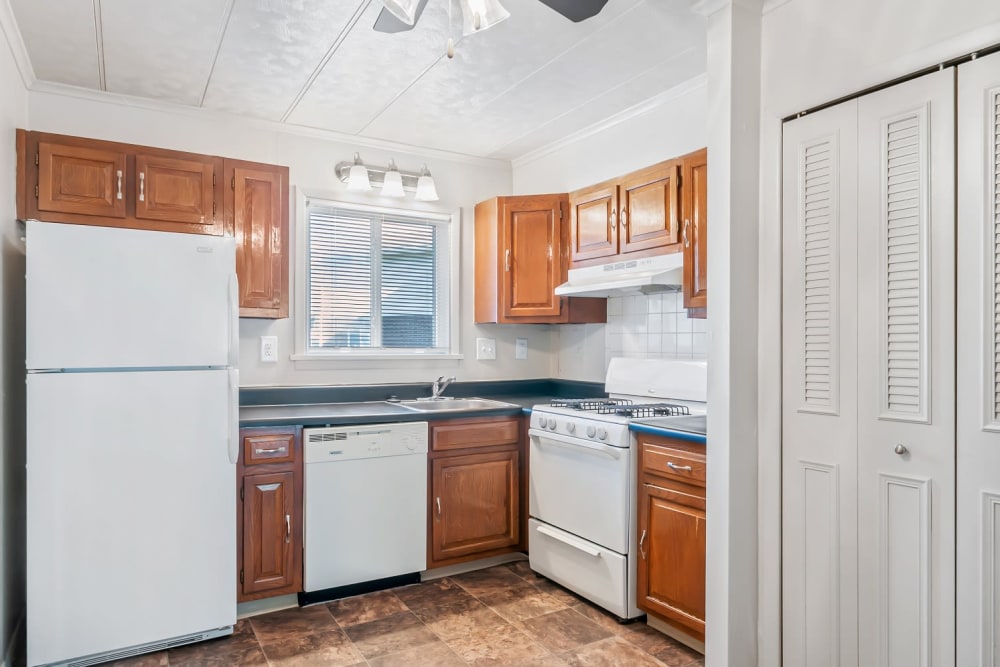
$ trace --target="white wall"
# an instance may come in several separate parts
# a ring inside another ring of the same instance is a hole
[[[473,207],[478,201],[511,192],[510,166],[506,162],[416,153],[405,147],[367,148],[328,139],[324,134],[293,134],[273,124],[209,112],[201,112],[119,98],[103,100],[85,92],[73,97],[60,92],[31,92],[28,99],[31,129],[289,165],[291,186],[317,191],[326,191],[342,199],[400,206],[399,200],[382,200],[375,195],[348,193],[333,172],[336,163],[350,159],[357,150],[368,164],[385,165],[392,156],[402,170],[418,170],[425,161],[436,179],[441,200],[427,210],[462,211],[460,340],[465,360],[424,360],[381,362],[339,362],[292,361],[288,358],[294,351],[295,294],[292,282],[292,317],[281,321],[241,319],[241,385],[367,384],[430,381],[442,374],[455,375],[461,380],[509,379],[551,377],[555,369],[552,353],[553,334],[550,326],[473,325]],[[263,364],[258,361],[259,335],[277,335],[280,363]],[[475,338],[479,336],[497,338],[497,361],[475,361]],[[302,270],[302,255],[294,249],[297,215],[293,201],[291,213],[292,271]],[[515,337],[527,337],[530,355],[526,361],[514,361]],[[410,197],[405,206],[419,206]]]
[[[707,97],[704,77],[699,77],[658,95],[654,104],[645,105],[641,110],[612,119],[548,148],[513,161],[514,194],[529,194],[571,191],[621,175],[657,162],[694,151],[706,145],[706,125]],[[554,352],[557,377],[590,381],[603,381],[606,371],[607,328],[617,319],[609,314],[609,325],[563,325],[555,328]],[[612,340],[613,351],[630,356],[647,356],[649,346],[616,345]],[[658,306],[644,297],[637,297],[643,302],[641,308],[645,313]],[[620,322],[618,334],[630,326]]]
[[[778,472],[780,468],[780,297],[781,293],[780,258],[780,174],[781,118],[810,107],[898,77],[1000,41],[1000,3],[981,0],[845,0],[834,3],[823,0],[780,0],[768,3],[762,20],[761,147],[760,174],[761,200],[759,314],[760,319],[758,396],[760,541],[761,625],[760,664],[778,664],[780,608],[780,504]]]
[[[27,114],[27,94],[15,64],[6,36],[0,27],[0,271],[2,307],[0,325],[0,430],[3,444],[0,455],[0,572],[0,660],[7,656],[12,633],[23,613],[25,601],[25,537],[24,332],[24,253],[15,218],[15,127],[25,127]]]

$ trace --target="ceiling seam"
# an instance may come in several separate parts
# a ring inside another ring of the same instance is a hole
[[[659,69],[665,64],[669,63],[695,51],[694,46],[672,56],[662,63],[655,64],[639,72],[609,89],[605,90],[540,124],[533,129],[518,136],[493,149],[487,155],[494,156],[498,152],[540,129],[557,121],[565,116],[593,103],[594,101],[607,94],[620,89],[652,71]],[[632,105],[618,113],[622,113],[637,105]],[[641,105],[645,100],[636,103]]]
[[[96,44],[98,61],[99,84],[102,91],[107,91],[107,85],[105,55],[103,37],[103,25],[101,0],[93,0]]]
[[[371,4],[373,0],[363,0],[363,1],[339,34],[324,56],[313,71],[280,120],[286,122],[314,83],[322,71],[342,44]]]
[[[493,103],[497,99],[522,83],[548,65],[587,39],[597,34],[643,4],[646,0],[638,0],[634,5],[589,35],[583,40],[579,40],[569,47],[555,56],[543,65],[537,68],[523,78],[510,86],[502,92],[476,109],[478,111]],[[397,101],[435,66],[441,61],[443,56],[439,56],[412,81],[377,112],[367,122],[356,134],[362,134],[385,113]],[[456,43],[456,48],[467,37],[463,36]]]
[[[218,60],[233,12],[235,4],[235,0],[228,0],[228,4],[218,37],[217,46],[199,103],[199,107],[203,107],[207,94]]]

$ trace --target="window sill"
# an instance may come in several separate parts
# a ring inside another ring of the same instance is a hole
[[[430,353],[426,354],[414,353],[390,354],[354,354],[350,353],[308,354],[298,353],[290,355],[290,359],[297,364],[304,363],[317,363],[328,364],[332,362],[380,361],[389,362],[433,360],[464,360],[464,354],[452,354]]]

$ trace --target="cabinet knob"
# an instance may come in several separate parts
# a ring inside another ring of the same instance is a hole
[[[617,225],[617,219],[616,208],[612,208],[609,219],[609,223],[612,230],[616,229]]]
[[[682,230],[682,234],[683,246],[686,248],[690,247],[690,240],[688,235],[688,231],[690,227],[690,219],[685,219],[684,224]]]
[[[440,518],[442,512],[441,508],[441,504],[440,497],[436,497],[437,514]]]
[[[627,227],[628,220],[627,209],[623,209],[620,214],[621,227]]]
[[[123,199],[122,188],[122,184],[123,174],[122,170],[117,170],[116,174],[117,178],[117,186],[116,199],[120,200]]]
[[[908,453],[908,448],[901,444],[897,444],[894,448],[893,452],[898,455],[902,456]]]
[[[643,544],[646,537],[647,533],[646,529],[644,529],[638,545],[641,556],[646,561],[646,554],[643,548]]]
[[[286,543],[290,543],[291,532],[290,517],[289,513],[285,515],[286,527]]]
[[[511,265],[510,261],[511,253],[510,249],[505,250],[505,269],[508,273],[511,269]]]

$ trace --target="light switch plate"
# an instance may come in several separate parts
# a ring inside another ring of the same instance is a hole
[[[260,362],[278,362],[277,351],[277,336],[260,336]]]
[[[496,338],[476,338],[476,356],[477,360],[496,360]]]
[[[515,353],[515,360],[526,360],[528,356],[528,342],[526,338],[516,338]]]

